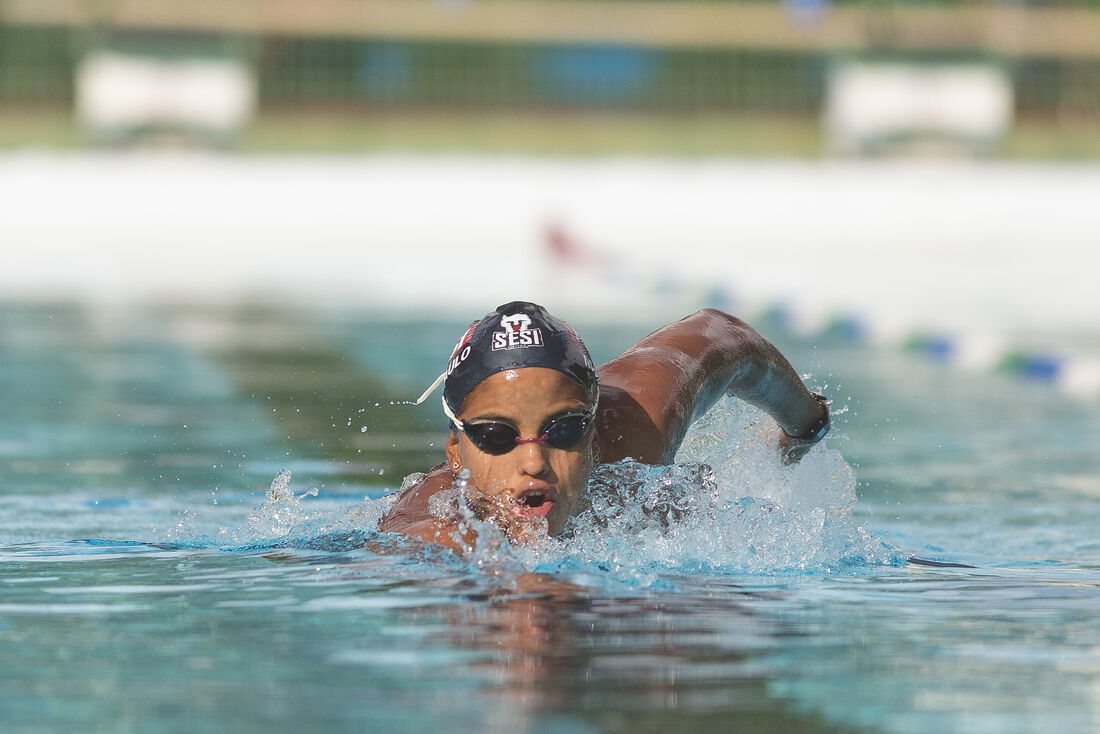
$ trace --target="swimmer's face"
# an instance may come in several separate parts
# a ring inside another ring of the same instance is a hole
[[[547,442],[519,443],[507,453],[494,455],[481,451],[463,431],[451,431],[446,448],[448,464],[468,471],[470,484],[488,495],[503,511],[512,513],[521,521],[533,521],[544,516],[550,536],[557,534],[577,508],[593,465],[592,451],[594,430],[590,430],[578,444],[568,449],[555,448]],[[522,438],[536,438],[550,419],[567,414],[586,413],[592,409],[581,386],[562,373],[548,368],[529,367],[495,373],[478,385],[463,402],[457,417],[464,422],[496,421],[514,427]]]

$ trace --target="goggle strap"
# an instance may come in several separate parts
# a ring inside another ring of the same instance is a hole
[[[411,404],[416,405],[420,405],[437,390],[442,383],[447,379],[448,375],[446,370],[435,379],[435,381]],[[442,399],[443,412],[446,416],[460,431],[463,430],[463,422],[456,417],[447,402],[445,394]],[[599,396],[599,381],[597,376],[594,389],[594,404],[598,404]],[[593,418],[595,410],[593,408]]]
[[[425,401],[445,380],[447,376],[447,372],[443,372],[413,403],[415,405],[419,405]]]
[[[463,421],[457,418],[457,417],[451,409],[447,402],[445,394],[442,400],[443,412],[447,417],[455,426],[460,431],[464,430]]]

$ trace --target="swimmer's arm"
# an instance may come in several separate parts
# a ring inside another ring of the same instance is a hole
[[[429,509],[429,501],[436,493],[454,488],[454,476],[442,462],[403,490],[393,506],[379,521],[379,530],[413,536],[463,552],[475,546],[478,535],[471,525],[456,518],[442,518],[433,516]],[[521,543],[529,541],[534,528],[531,524],[519,521],[509,506],[490,496],[470,487],[465,494],[465,501],[473,516],[483,521],[492,523],[506,533],[511,541]]]
[[[383,532],[395,532],[417,537],[430,542],[439,543],[452,549],[461,550],[456,533],[458,523],[433,517],[428,511],[428,500],[439,491],[451,489],[455,479],[444,463],[436,466],[412,485],[403,490],[392,508],[379,521],[379,530]]]
[[[439,544],[456,551],[463,552],[471,545],[473,541],[461,544],[455,539],[460,536],[457,524],[449,521],[429,517],[422,520],[399,524],[383,529],[384,531],[401,533],[407,535],[420,538],[426,541]]]
[[[790,364],[775,346],[741,320],[714,309],[705,309],[649,335],[600,369],[601,391],[610,393],[609,410],[632,403],[641,409],[651,423],[648,431],[621,430],[618,434],[601,425],[601,450],[609,443],[612,450],[600,457],[604,460],[640,455],[630,453],[631,436],[639,436],[645,462],[670,463],[691,422],[703,415],[721,397],[727,394],[744,400],[772,415],[783,431],[780,444],[786,459],[797,460],[810,446],[799,442],[829,420],[826,405],[808,390]]]

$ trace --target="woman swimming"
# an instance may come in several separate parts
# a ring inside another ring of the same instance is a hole
[[[827,433],[830,423],[826,398],[808,390],[789,363],[774,346],[741,320],[714,309],[705,309],[649,335],[597,369],[583,343],[570,326],[534,303],[518,301],[505,304],[470,326],[456,346],[441,379],[444,383],[443,407],[452,424],[445,448],[446,460],[406,487],[380,523],[381,531],[406,533],[458,549],[475,541],[468,524],[439,510],[441,493],[452,490],[460,478],[465,480],[464,500],[479,518],[497,523],[515,543],[538,533],[558,534],[579,508],[593,466],[629,458],[652,464],[671,464],[689,426],[726,393],[767,411],[780,427],[779,445],[785,462],[795,462]]]

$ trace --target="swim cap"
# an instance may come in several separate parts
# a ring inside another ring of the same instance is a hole
[[[455,347],[447,366],[443,400],[452,415],[457,413],[468,394],[481,382],[497,372],[526,367],[542,367],[556,370],[575,380],[588,392],[593,392],[598,382],[591,356],[582,341],[567,323],[551,315],[541,306],[525,301],[514,301],[501,306],[470,326]]]

